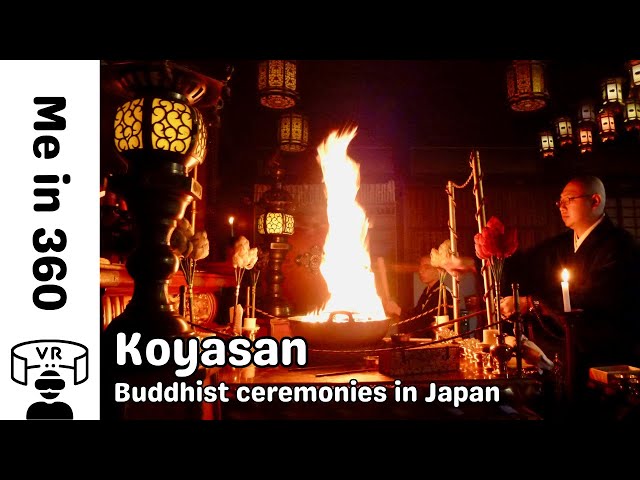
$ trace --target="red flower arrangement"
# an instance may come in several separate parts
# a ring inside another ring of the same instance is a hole
[[[501,281],[504,263],[504,259],[510,256],[517,250],[518,246],[517,229],[513,228],[506,228],[502,222],[496,217],[491,217],[482,231],[474,236],[475,250],[477,257],[482,260],[486,260],[493,277],[493,287],[495,294],[496,310],[494,311],[499,313]]]
[[[515,228],[506,228],[502,222],[496,217],[491,217],[482,231],[474,236],[475,247],[475,251],[478,258],[484,260],[488,260],[492,262],[496,259],[501,260],[510,256],[516,251],[518,246],[517,231]]]

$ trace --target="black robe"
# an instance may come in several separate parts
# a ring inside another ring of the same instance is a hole
[[[518,282],[520,295],[532,295],[559,312],[563,311],[561,283],[561,272],[565,267],[570,272],[569,291],[572,310],[582,310],[575,329],[577,364],[583,368],[582,375],[588,373],[588,366],[623,364],[638,364],[640,352],[640,314],[635,304],[640,298],[640,247],[630,233],[614,225],[606,215],[601,222],[587,237],[574,253],[574,231],[569,230],[550,239],[529,250],[517,252],[505,260],[504,287]],[[537,325],[541,338],[535,338],[536,343],[543,343],[542,337],[554,345],[555,352],[544,351],[548,356],[562,351],[564,330],[546,319],[546,325]],[[504,295],[512,294],[505,289]]]
[[[402,323],[398,326],[399,333],[412,333],[416,336],[427,338],[435,338],[435,330],[427,328],[435,323],[435,317],[438,313],[438,296],[439,282],[435,282],[433,285],[425,287],[416,305],[401,315],[401,321],[423,314],[425,314],[408,322]],[[447,312],[450,318],[453,319],[453,298],[451,293],[447,288],[446,292]],[[440,314],[444,316],[444,308],[441,304],[441,310]]]

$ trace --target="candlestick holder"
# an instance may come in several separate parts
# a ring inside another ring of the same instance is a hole
[[[503,377],[507,377],[508,375],[507,363],[515,352],[515,349],[506,344],[505,339],[505,334],[497,334],[498,344],[491,347],[490,352],[494,365],[494,369],[493,374]]]
[[[259,330],[260,330],[260,326],[255,326],[251,328],[243,327],[242,330],[242,335],[247,338],[251,340],[252,342],[255,341],[256,335]]]
[[[514,326],[515,344],[516,370],[516,377],[521,378],[523,374],[522,363],[523,352],[522,351],[522,320],[519,305],[520,305],[519,284],[517,283],[512,283],[512,293],[515,307],[515,313],[512,318]]]
[[[573,403],[575,399],[575,392],[577,385],[576,352],[576,346],[575,327],[584,313],[582,309],[574,309],[569,312],[565,312],[563,326],[564,327],[565,339],[564,380],[564,397],[569,404]]]

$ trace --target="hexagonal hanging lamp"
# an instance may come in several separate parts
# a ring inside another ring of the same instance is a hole
[[[572,123],[570,118],[566,116],[561,116],[556,119],[554,123],[555,126],[556,136],[561,147],[568,146],[573,144],[573,134]]]
[[[513,111],[524,112],[531,112],[539,110],[545,107],[550,97],[547,88],[545,77],[545,63],[535,60],[514,60],[507,69],[507,90],[509,103]]]
[[[629,74],[630,88],[640,88],[640,60],[629,60],[626,64]]]
[[[615,115],[613,111],[608,109],[603,109],[599,111],[597,116],[598,120],[598,126],[600,137],[603,142],[608,142],[614,140],[617,136],[615,122]]]
[[[278,132],[278,142],[280,150],[287,152],[300,152],[305,150],[308,144],[309,130],[308,118],[300,113],[290,112],[286,112],[281,115],[279,119]]]
[[[615,114],[621,113],[624,107],[624,103],[622,89],[622,85],[623,79],[620,77],[611,77],[601,81],[601,88],[602,104],[603,108],[610,111]]]
[[[555,147],[554,146],[554,140],[552,132],[548,130],[544,130],[539,133],[539,148],[543,158],[549,158],[554,156]]]
[[[297,62],[293,60],[267,60],[259,62],[258,67],[258,92],[261,105],[273,109],[286,109],[295,106],[299,98],[297,90]]]

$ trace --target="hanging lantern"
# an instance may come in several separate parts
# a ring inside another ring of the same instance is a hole
[[[568,117],[560,117],[555,120],[555,124],[556,136],[561,147],[567,146],[573,144],[573,135],[571,119]]]
[[[554,146],[554,141],[552,133],[547,130],[539,132],[540,151],[542,154],[543,158],[549,158],[554,156],[555,147]]]
[[[622,78],[618,77],[612,77],[604,80],[601,84],[602,104],[604,108],[609,110],[616,114],[622,111],[624,104],[622,92]]]
[[[258,91],[261,104],[266,107],[274,109],[286,109],[295,106],[298,99],[297,84],[296,61],[290,60],[270,60],[260,62],[258,66]]]
[[[278,137],[278,142],[281,150],[288,152],[299,152],[303,151],[307,148],[309,131],[308,118],[298,113],[289,112],[281,115],[279,120]]]
[[[593,141],[592,126],[584,123],[578,126],[577,136],[577,140],[580,153],[584,153],[591,152],[592,150]]]
[[[640,100],[635,99],[630,96],[627,101],[625,106],[624,115],[624,126],[627,131],[640,130]]]
[[[549,94],[546,86],[545,75],[545,67],[543,62],[532,60],[514,60],[507,70],[507,85],[508,99],[512,110],[522,112],[530,112],[539,110],[545,107],[549,98]]]
[[[615,139],[616,137],[615,121],[614,114],[611,110],[605,109],[601,109],[597,115],[599,132],[602,142],[607,142]]]
[[[627,62],[627,67],[629,74],[630,88],[640,88],[640,60],[631,60]]]
[[[580,153],[584,154],[592,151],[593,141],[593,129],[597,123],[597,118],[593,102],[589,101],[582,101],[578,110],[578,117],[577,142]]]
[[[596,114],[596,110],[592,101],[585,101],[580,104],[578,111],[578,124],[588,124],[595,127],[597,121]]]

